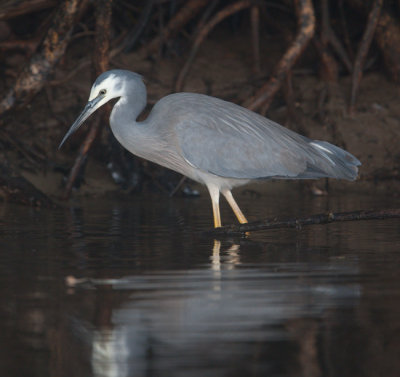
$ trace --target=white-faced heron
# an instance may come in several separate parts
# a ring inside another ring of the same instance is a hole
[[[232,208],[240,223],[247,223],[246,219],[230,192],[232,188],[245,184],[252,180],[273,179],[313,179],[325,177],[353,180],[357,177],[359,162],[355,157],[346,151],[325,141],[311,140],[241,106],[210,96],[192,93],[177,93],[168,95],[156,103],[146,120],[139,122],[136,119],[146,106],[146,89],[140,75],[126,70],[111,70],[100,75],[92,86],[88,103],[61,142],[60,147],[71,134],[76,131],[85,120],[102,105],[115,98],[119,98],[112,110],[110,117],[110,125],[113,133],[118,141],[133,154],[178,172],[207,186],[211,197],[215,228],[221,226],[219,199],[221,191]]]

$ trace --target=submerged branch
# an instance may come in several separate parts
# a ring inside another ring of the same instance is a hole
[[[301,218],[280,219],[278,218],[268,219],[237,225],[230,225],[208,231],[207,233],[211,235],[227,235],[242,234],[251,231],[267,230],[271,229],[286,228],[300,228],[307,225],[315,225],[326,224],[334,222],[350,221],[371,220],[394,218],[400,218],[400,208],[394,208],[396,209],[374,210],[364,210],[348,212],[319,214]]]

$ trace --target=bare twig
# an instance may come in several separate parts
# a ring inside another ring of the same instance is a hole
[[[212,0],[206,8],[197,24],[195,29],[194,36],[196,36],[199,32],[209,20],[217,6],[219,5],[220,1],[221,0]]]
[[[352,61],[354,57],[354,51],[351,42],[348,27],[346,21],[343,3],[343,2],[347,0],[340,0],[338,1],[339,13],[340,11],[341,29],[343,34],[343,38],[345,47],[345,52],[347,49],[347,55],[349,56],[349,60]],[[351,65],[351,73],[353,68]]]
[[[313,41],[317,48],[317,51],[320,57],[320,77],[326,82],[333,82],[337,83],[338,79],[338,65],[328,46],[332,33],[333,33],[330,27],[329,6],[328,0],[321,0],[320,4],[321,6],[321,17],[320,36],[314,36]]]
[[[350,114],[354,113],[355,108],[355,104],[358,88],[361,80],[364,62],[368,52],[379,18],[383,2],[383,0],[375,0],[368,18],[367,26],[364,32],[357,54],[353,72],[352,82],[351,99],[350,97],[349,112]]]
[[[213,28],[220,22],[224,19],[231,15],[252,5],[252,0],[241,0],[229,5],[220,11],[200,30],[192,47],[191,51],[187,60],[185,64],[181,70],[178,76],[175,87],[175,91],[178,92],[182,90],[184,81],[187,74],[194,59],[201,44]]]
[[[322,24],[321,31],[321,43],[326,49],[329,42],[340,58],[347,69],[351,73],[352,71],[352,64],[347,54],[345,49],[333,30],[330,23],[330,18],[331,20],[329,9],[329,4],[328,0],[323,0],[321,3]]]
[[[182,176],[182,177],[178,183],[174,188],[169,194],[170,197],[173,197],[183,184],[186,180],[187,178],[186,176]]]
[[[259,32],[260,14],[260,10],[258,5],[253,5],[251,8],[251,19],[252,39],[253,55],[254,63],[253,70],[256,75],[260,74],[260,41]]]
[[[151,15],[155,0],[148,0],[134,28],[129,32],[125,38],[124,45],[124,51],[127,52],[131,51],[142,33],[147,25]]]
[[[383,59],[387,70],[391,77],[396,83],[400,83],[400,24],[398,15],[395,12],[393,13],[383,7],[379,18],[375,33],[375,40],[383,55]]]
[[[180,10],[169,22],[167,26],[163,30],[163,34],[155,38],[143,48],[146,54],[151,54],[158,50],[160,44],[164,42],[174,34],[178,31],[198,13],[210,0],[190,0],[185,3]]]
[[[260,88],[256,94],[250,100],[245,103],[246,107],[252,110],[255,110],[261,107],[263,108],[263,113],[265,113],[274,96],[281,86],[287,73],[293,66],[304,50],[314,33],[315,27],[315,18],[312,0],[295,0],[299,9],[298,15],[299,31],[295,39],[289,48],[283,56],[277,66],[275,72],[266,84]]]
[[[57,0],[37,0],[9,1],[11,0],[5,1],[3,0],[0,5],[0,20],[6,20],[23,15],[31,13],[48,8],[50,8],[58,4]]]
[[[5,50],[21,50],[25,51],[30,54],[32,54],[37,48],[39,41],[38,37],[33,39],[25,40],[8,40],[0,42],[0,49]]]
[[[1,115],[15,106],[24,104],[32,98],[34,94],[41,90],[50,74],[55,66],[64,54],[69,40],[72,28],[79,14],[79,9],[87,6],[87,0],[82,1],[74,0],[65,0],[55,13],[53,25],[49,29],[37,53],[33,55],[28,65],[26,66],[4,98],[0,103],[0,115]]]
[[[112,0],[99,0],[96,15],[96,20],[95,55],[92,57],[95,64],[95,75],[97,76],[107,70],[109,61],[109,49],[111,16],[112,8],[111,10]],[[101,118],[97,118],[91,125],[90,129],[80,149],[79,154],[70,173],[65,190],[64,196],[65,200],[69,197],[73,186],[81,170],[90,149],[99,132],[101,125],[107,122],[107,119],[104,119],[106,113],[103,112]]]
[[[383,61],[387,71],[393,81],[399,84],[400,80],[400,21],[397,13],[390,4],[392,2],[388,2],[387,6],[382,6],[374,34],[374,39],[383,57]],[[368,8],[370,3],[362,0],[346,0],[345,4],[354,7],[359,12],[371,14],[371,8]]]

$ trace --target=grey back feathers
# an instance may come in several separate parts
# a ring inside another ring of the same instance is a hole
[[[360,163],[357,159],[347,152],[327,142],[313,141],[238,105],[205,95],[188,93],[176,93],[163,98],[155,106],[151,115],[152,121],[163,123],[162,127],[172,128],[175,136],[175,143],[183,158],[192,166],[218,176],[229,178],[243,179],[278,178],[291,179],[331,177],[353,180],[357,175],[357,167]]]

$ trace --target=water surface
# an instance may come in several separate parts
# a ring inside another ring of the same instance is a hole
[[[0,319],[0,376],[354,376],[397,376],[400,369],[399,345],[400,315],[400,224],[398,220],[352,222],[255,233],[248,237],[222,240],[220,244],[202,234],[212,223],[209,199],[160,198],[150,196],[128,200],[104,199],[71,203],[71,207],[54,210],[37,210],[0,203]],[[244,212],[252,219],[278,215],[283,216],[398,206],[398,201],[388,197],[339,195],[317,198],[291,192],[268,196],[249,195],[237,197]],[[222,210],[223,222],[235,220],[225,205]]]

